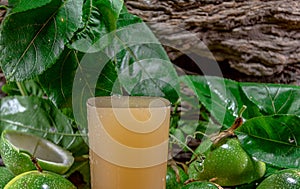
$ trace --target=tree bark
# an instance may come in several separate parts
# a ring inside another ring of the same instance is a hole
[[[129,11],[134,14],[141,17],[144,21],[154,23],[152,28],[159,27],[159,24],[166,24],[180,27],[197,36],[209,49],[223,72],[224,77],[242,81],[249,81],[266,82],[300,84],[300,0],[127,0],[126,5]],[[166,47],[172,61],[176,64],[189,71],[195,72],[193,61],[181,52],[179,52],[173,48]],[[188,50],[194,47],[193,40],[189,40],[188,36],[181,36],[180,32],[171,31],[164,34],[169,38],[182,38],[182,47]],[[197,74],[202,71],[197,70]]]

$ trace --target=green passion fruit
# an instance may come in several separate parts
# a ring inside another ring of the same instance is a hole
[[[196,181],[198,182],[191,182],[186,185],[180,189],[222,189],[222,187],[215,184],[216,183],[208,182],[202,182]]]
[[[45,171],[41,172],[40,172],[36,170],[35,171],[31,171],[23,173],[17,176],[11,180],[5,185],[4,189],[20,189],[24,188],[29,189],[76,189],[76,187],[68,180],[60,175],[50,172]]]
[[[70,152],[55,144],[47,140],[40,137],[34,135],[16,131],[5,130],[2,133],[0,141],[0,152],[4,163],[8,169],[9,169],[16,175],[32,170],[36,170],[36,165],[31,161],[37,160],[40,166],[44,170],[46,170],[60,174],[64,173],[70,168],[74,161],[74,158]]]
[[[238,139],[236,138],[227,138],[222,144],[214,148],[210,148],[204,153],[205,159],[201,161],[195,161],[190,164],[188,172],[190,178],[195,180],[206,181],[211,181],[218,184],[222,186],[234,186],[249,183],[254,181],[262,177],[265,173],[266,167],[265,163],[258,161],[254,159],[242,148]]]
[[[284,189],[282,188],[291,189],[299,189],[300,187],[300,169],[285,169],[280,171],[279,171],[271,175],[262,181],[257,188],[258,189],[271,189],[269,188],[276,189]]]
[[[2,166],[0,168],[0,189],[3,189],[6,184],[12,179],[13,179],[15,175],[8,169],[6,167]]]

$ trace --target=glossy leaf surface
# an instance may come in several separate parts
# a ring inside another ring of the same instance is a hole
[[[247,99],[244,95],[240,89],[238,82],[232,80],[228,80],[223,78],[206,76],[205,77],[197,76],[185,76],[180,79],[190,88],[191,88],[199,100],[208,110],[218,122],[226,127],[230,127],[238,115],[238,113],[242,106],[245,105],[248,107],[244,113],[242,114],[245,119],[260,115],[260,113],[257,108],[258,107],[253,106],[252,102]]]
[[[253,102],[256,106],[260,108],[262,112],[266,115],[281,114],[289,114],[300,115],[300,92],[299,87],[294,86],[290,85],[266,84],[243,83],[241,83],[241,87],[247,98]]]
[[[89,48],[103,36],[107,34],[109,31],[105,24],[103,14],[101,14],[100,6],[98,2],[102,1],[100,0],[86,0],[83,6],[83,24],[82,26],[73,38],[71,46],[72,48],[82,52],[88,52]],[[112,22],[117,22],[114,20],[112,20]]]
[[[27,11],[32,9],[41,7],[53,1],[54,0],[34,0],[33,2],[21,0],[10,0],[8,1],[9,5],[14,9],[12,10],[14,13],[18,12],[22,12]]]
[[[186,85],[192,89],[200,101],[208,110],[217,121],[223,126],[228,127],[232,124],[237,115],[241,105],[246,105],[248,109],[243,113],[244,123],[239,129],[237,133],[244,149],[256,158],[277,167],[287,168],[300,167],[300,153],[299,139],[300,134],[299,101],[300,87],[296,86],[280,84],[237,82],[221,78],[196,76],[185,76],[182,80]],[[224,119],[222,120],[222,115]]]
[[[38,81],[43,88],[46,93],[48,97],[57,107],[62,108],[67,108],[65,107],[72,108],[72,88],[73,84],[74,76],[79,64],[82,55],[73,50],[65,49],[56,63],[44,73],[38,77]]]
[[[174,102],[179,98],[176,93],[179,89],[178,77],[172,64],[163,48],[146,24],[142,23],[137,17],[123,10],[121,13],[117,25],[119,29],[106,35],[96,42],[83,57],[77,70],[74,81],[73,90],[73,108],[75,116],[79,121],[83,128],[86,128],[86,101],[89,97],[107,95],[132,95],[155,96],[162,96]]]
[[[242,126],[238,130],[239,138],[244,148],[254,157],[265,162],[270,164],[274,166],[288,168],[298,168],[300,165],[300,147],[299,143],[300,139],[300,119],[298,116],[290,115],[275,115],[271,116],[263,116],[250,119]]]
[[[14,13],[12,9],[4,19],[2,25],[0,37],[0,43],[2,50],[0,57],[1,66],[7,80],[17,80],[19,81],[32,78],[40,74],[53,65],[60,56],[64,49],[65,45],[79,27],[81,22],[82,2],[75,0],[69,0],[65,1],[53,0],[52,2],[42,7],[30,10],[30,15],[25,12]]]

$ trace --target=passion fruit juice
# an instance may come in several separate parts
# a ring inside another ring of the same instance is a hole
[[[91,184],[93,189],[154,189],[165,189],[165,178],[167,166],[168,142],[170,106],[168,101],[162,98],[148,97],[99,97],[88,100],[88,107],[89,140],[90,150]]]

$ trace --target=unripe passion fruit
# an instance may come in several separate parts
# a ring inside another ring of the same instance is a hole
[[[21,174],[12,179],[4,188],[5,189],[19,189],[23,188],[34,189],[76,189],[76,187],[68,180],[60,175],[51,172],[43,171],[45,172],[34,171],[30,171]]]
[[[190,177],[196,180],[207,181],[212,181],[222,186],[232,186],[244,184],[252,182],[260,178],[264,175],[266,167],[264,162],[254,160],[249,154],[247,154],[241,146],[239,140],[236,138],[228,138],[225,143],[215,148],[209,148],[205,153],[205,159],[201,162],[194,161],[190,166],[188,171]]]
[[[257,189],[271,189],[269,188],[276,189],[280,189],[284,188],[289,189],[299,189],[300,187],[300,169],[285,169],[271,175],[261,182]]]
[[[14,174],[8,169],[7,168],[2,166],[1,168],[0,166],[0,189],[4,188],[4,187],[10,180],[14,178]]]
[[[222,189],[222,187],[218,186],[214,183],[210,182],[193,182],[189,183],[180,189]]]

